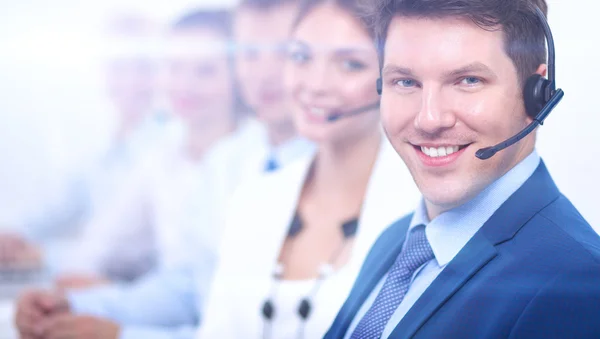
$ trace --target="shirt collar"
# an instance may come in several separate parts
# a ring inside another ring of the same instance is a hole
[[[316,148],[315,144],[308,140],[304,138],[300,137],[295,137],[276,147],[272,147],[268,153],[270,158],[276,161],[279,166],[284,166],[297,159],[301,156],[312,153]]]
[[[431,221],[428,217],[424,201],[422,198],[414,214],[409,227],[409,231],[421,224],[426,225],[426,233],[437,262],[440,267],[444,266],[454,258],[473,236],[502,204],[531,176],[540,163],[540,158],[535,149],[531,154],[497,180],[487,187],[474,198],[468,202],[458,207],[443,213]]]

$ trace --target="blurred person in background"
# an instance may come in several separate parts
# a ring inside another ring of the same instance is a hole
[[[86,338],[93,333],[106,333],[105,338],[114,338],[118,335],[123,338],[192,338],[201,319],[203,305],[215,265],[219,231],[229,195],[239,181],[252,180],[257,176],[270,173],[286,166],[301,155],[312,151],[313,145],[305,139],[297,138],[285,93],[280,91],[283,84],[282,73],[285,60],[285,43],[297,9],[296,1],[283,1],[245,0],[235,12],[234,34],[242,52],[236,54],[236,65],[239,82],[244,99],[255,114],[257,122],[250,118],[243,129],[220,142],[206,155],[207,177],[214,199],[197,206],[196,214],[206,223],[198,224],[192,218],[186,227],[180,227],[175,223],[170,232],[181,232],[179,245],[178,254],[172,255],[165,265],[152,274],[131,285],[107,286],[65,294],[55,292],[33,291],[22,296],[18,304],[16,323],[22,335],[41,334],[61,338],[67,333],[74,338]],[[204,211],[212,215],[214,222],[206,222]]]
[[[359,0],[306,0],[301,2],[299,15],[294,26],[286,70],[287,86],[292,97],[294,121],[300,134],[316,143],[318,149],[276,173],[242,185],[233,197],[221,245],[220,260],[197,338],[319,338],[324,335],[350,290],[370,247],[387,226],[407,213],[418,200],[419,194],[409,172],[382,133],[379,117],[376,83],[378,76],[378,59],[371,32],[359,18]]]
[[[120,196],[115,199],[112,210],[103,212],[82,238],[79,246],[70,252],[77,253],[77,259],[71,261],[56,284],[61,288],[88,287],[104,278],[119,276],[134,280],[150,269],[171,264],[180,258],[189,254],[182,246],[184,242],[177,231],[181,228],[211,223],[201,216],[202,206],[212,199],[205,181],[205,159],[210,149],[222,139],[239,129],[241,133],[247,133],[252,124],[246,121],[238,124],[233,76],[231,66],[230,14],[225,11],[197,11],[185,15],[174,23],[165,37],[164,74],[164,90],[172,118],[181,126],[181,132],[165,147],[162,155],[146,160],[136,178],[132,178]],[[136,261],[128,258],[146,259],[145,271],[135,266]],[[147,246],[131,246],[132,242]],[[211,231],[204,228],[197,228],[202,231]]]
[[[102,154],[97,159],[90,168],[73,169],[69,183],[60,189],[66,192],[59,201],[53,201],[48,207],[38,206],[38,210],[25,220],[19,232],[11,232],[0,235],[0,264],[16,267],[24,266],[41,268],[47,266],[52,270],[62,263],[64,242],[54,243],[56,239],[76,237],[86,223],[102,212],[112,201],[120,187],[134,175],[133,171],[161,142],[165,129],[164,116],[156,112],[154,108],[156,85],[156,65],[147,47],[156,32],[156,26],[146,18],[137,14],[122,14],[111,21],[108,30],[108,37],[114,48],[109,51],[107,60],[104,66],[105,82],[109,101],[114,109],[116,121],[112,138]]]

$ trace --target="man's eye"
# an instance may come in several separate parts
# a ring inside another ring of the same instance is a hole
[[[345,70],[352,71],[358,71],[363,69],[367,66],[363,63],[358,61],[350,60],[345,60],[347,61],[343,61],[342,65]]]
[[[308,53],[300,51],[292,51],[289,55],[290,60],[291,60],[296,63],[304,63],[310,59],[310,57],[308,54]]]
[[[473,77],[466,77],[460,82],[462,83],[469,86],[476,85],[482,82],[481,81],[479,78]]]
[[[416,81],[415,81],[411,79],[402,79],[396,81],[395,84],[402,87],[405,87],[410,88],[408,87],[413,87],[416,85]]]

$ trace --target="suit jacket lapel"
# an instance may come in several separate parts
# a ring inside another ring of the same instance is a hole
[[[333,326],[331,330],[326,336],[328,338],[343,338],[345,332],[350,325],[356,314],[377,284],[387,272],[398,256],[402,248],[412,214],[395,223],[387,230],[373,248],[373,252],[369,255],[355,284],[348,298],[342,307],[335,321],[338,326]]]
[[[423,325],[427,320],[468,281],[476,275],[479,270],[496,257],[497,253],[495,246],[510,239],[538,212],[560,196],[559,192],[542,162],[533,174],[492,216],[457,255],[444,269],[408,312],[392,333],[390,338],[411,338]]]
[[[483,267],[495,257],[497,253],[494,247],[481,233],[477,233],[457,256],[452,260],[411,308],[391,334],[389,338],[411,338],[425,322],[457,291]]]
[[[540,161],[540,165],[528,180],[503,204],[483,227],[480,231],[495,245],[497,245],[505,241],[512,239],[519,230],[537,213],[555,200],[559,198],[560,193],[552,179],[544,163]]]

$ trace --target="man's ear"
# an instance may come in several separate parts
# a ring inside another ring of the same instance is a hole
[[[545,64],[540,64],[538,68],[535,73],[538,74],[539,74],[544,77],[546,77],[547,71],[547,65]]]

